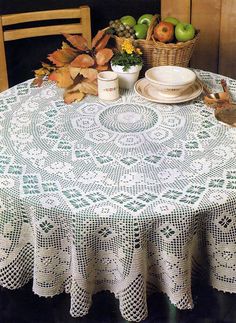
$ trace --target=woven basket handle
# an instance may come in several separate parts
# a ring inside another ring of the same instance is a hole
[[[159,14],[155,14],[157,15],[154,15],[152,19],[149,27],[148,30],[146,38],[146,40],[149,40],[147,41],[151,40],[154,28],[156,26],[160,19],[160,15]]]

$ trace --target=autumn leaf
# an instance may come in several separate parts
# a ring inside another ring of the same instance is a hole
[[[50,72],[46,69],[42,67],[43,68],[36,69],[34,72],[36,77],[39,78],[43,78],[45,76],[50,74]]]
[[[78,55],[70,64],[70,66],[74,67],[78,67],[85,68],[93,66],[94,64],[95,63],[93,58],[87,54],[80,54],[82,55]]]
[[[66,91],[64,94],[64,101],[66,104],[70,104],[75,101],[80,101],[84,98],[85,94],[81,92],[77,91],[72,92],[74,91],[69,92],[71,91]]]
[[[43,62],[42,63],[41,62],[42,66],[42,67],[38,69],[34,70],[35,76],[41,78],[45,77],[43,76],[48,76],[54,69],[55,71],[55,67]]]
[[[41,86],[43,82],[43,78],[39,77],[37,77],[33,80],[32,84],[33,86],[37,86],[40,87]]]
[[[62,42],[62,46],[61,49],[65,49],[70,50],[70,51],[75,53],[78,54],[78,50],[74,48],[73,48],[68,44],[66,42]]]
[[[111,59],[113,55],[113,51],[112,50],[108,48],[104,48],[104,49],[99,50],[96,55],[96,63],[99,65],[104,65]]]
[[[88,94],[96,95],[98,94],[97,83],[98,82],[92,82],[85,80],[81,82],[82,83],[77,84],[76,88],[80,90],[82,92]]]
[[[103,65],[97,65],[96,68],[97,71],[104,71],[108,70],[109,66],[110,65],[107,64]]]
[[[99,30],[92,40],[92,48],[96,48],[95,47],[102,38],[104,35],[105,34],[105,30]]]
[[[80,75],[80,71],[82,69],[78,67],[68,66],[70,74],[72,79],[75,79],[76,78],[79,73]]]
[[[82,36],[81,35],[77,35],[63,34],[63,35],[67,40],[70,43],[76,48],[80,50],[81,51],[85,51],[89,49],[88,46],[87,40]]]
[[[95,48],[96,51],[98,51],[105,48],[111,36],[110,34],[105,34],[105,35],[98,43]]]
[[[83,77],[88,79],[88,80],[92,82],[97,79],[97,75],[98,73],[96,69],[92,68],[81,68],[80,73],[82,76],[83,74]]]
[[[74,60],[77,54],[77,53],[70,48],[67,48],[63,49],[59,49],[48,55],[48,59],[54,64],[58,67],[61,67],[65,65],[70,63],[70,62]]]
[[[48,79],[56,82],[58,87],[62,88],[66,88],[70,87],[73,83],[73,79],[72,79],[68,68],[67,67],[63,67],[57,69],[50,74]]]
[[[42,67],[50,71],[54,70],[55,68],[55,67],[49,64],[42,62],[41,65],[42,63]]]
[[[96,69],[94,68],[81,68],[69,66],[70,76],[71,74],[72,79],[75,79],[79,74],[85,78],[89,79],[89,81],[93,81],[97,79],[97,75],[98,73]]]

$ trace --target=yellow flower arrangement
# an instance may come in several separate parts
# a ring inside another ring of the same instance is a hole
[[[128,54],[133,54],[131,53],[135,52],[135,48],[132,43],[129,39],[125,39],[123,43],[122,44],[122,50]]]
[[[130,67],[131,66],[138,65],[142,65],[143,63],[142,56],[141,58],[142,53],[141,49],[135,47],[130,39],[125,39],[122,44],[121,47],[121,51],[119,52],[113,57],[112,62],[113,65],[118,65],[123,66],[123,71],[127,71]]]

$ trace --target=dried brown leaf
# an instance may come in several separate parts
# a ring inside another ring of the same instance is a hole
[[[35,75],[37,78],[41,78],[50,74],[50,71],[49,70],[42,67],[38,69],[37,69],[34,71]]]
[[[81,69],[82,68],[78,67],[69,66],[69,71],[72,78],[73,79],[75,79],[76,78],[78,74],[80,74]]]
[[[42,62],[42,67],[50,71],[52,71],[56,68],[55,67],[49,64]]]
[[[88,79],[91,83],[92,82],[97,79],[97,75],[98,73],[96,69],[92,68],[81,68],[80,73],[83,77]]]
[[[74,48],[73,48],[68,44],[66,42],[62,42],[62,46],[61,49],[67,49],[75,53],[78,53],[78,50]]]
[[[103,65],[97,65],[96,67],[97,71],[105,71],[109,69],[109,65],[107,64]]]
[[[96,46],[100,40],[101,40],[105,33],[105,30],[99,30],[92,40],[92,48],[96,47]]]
[[[61,67],[67,64],[68,64],[72,61],[73,61],[77,54],[77,53],[70,48],[67,48],[63,49],[59,49],[48,55],[48,59],[54,64],[58,67]]]
[[[48,79],[56,82],[58,87],[62,88],[66,88],[70,87],[73,83],[73,81],[70,74],[69,70],[67,67],[63,67],[57,69],[50,74]]]
[[[88,50],[88,45],[87,41],[83,36],[79,35],[73,35],[67,34],[63,34],[63,35],[67,40],[69,42],[76,48],[80,50],[80,51],[84,51]]]
[[[32,84],[33,86],[37,86],[40,87],[42,85],[43,81],[44,80],[40,77],[37,77],[33,80]]]
[[[96,61],[97,65],[104,65],[109,62],[109,61],[112,57],[113,56],[113,52],[112,50],[108,48],[104,48],[104,49],[99,50],[96,55]]]
[[[89,94],[96,95],[98,94],[97,83],[96,81],[92,82],[90,82],[86,80],[83,81],[76,86],[81,92]]]
[[[110,34],[105,34],[103,38],[100,40],[99,41],[96,46],[95,48],[97,52],[98,51],[105,48],[111,36]]]
[[[84,98],[85,94],[81,92],[77,91],[71,92],[72,91],[68,92],[66,91],[64,94],[64,101],[66,104],[70,104],[75,101],[80,101]]]
[[[93,66],[94,64],[95,63],[93,58],[87,54],[80,54],[82,55],[78,55],[70,64],[70,66],[74,67],[78,67],[85,68]]]

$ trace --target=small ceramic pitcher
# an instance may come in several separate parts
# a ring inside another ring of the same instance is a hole
[[[98,74],[98,97],[102,100],[113,101],[118,99],[119,97],[119,86],[118,75],[115,73],[111,71],[103,71]]]

